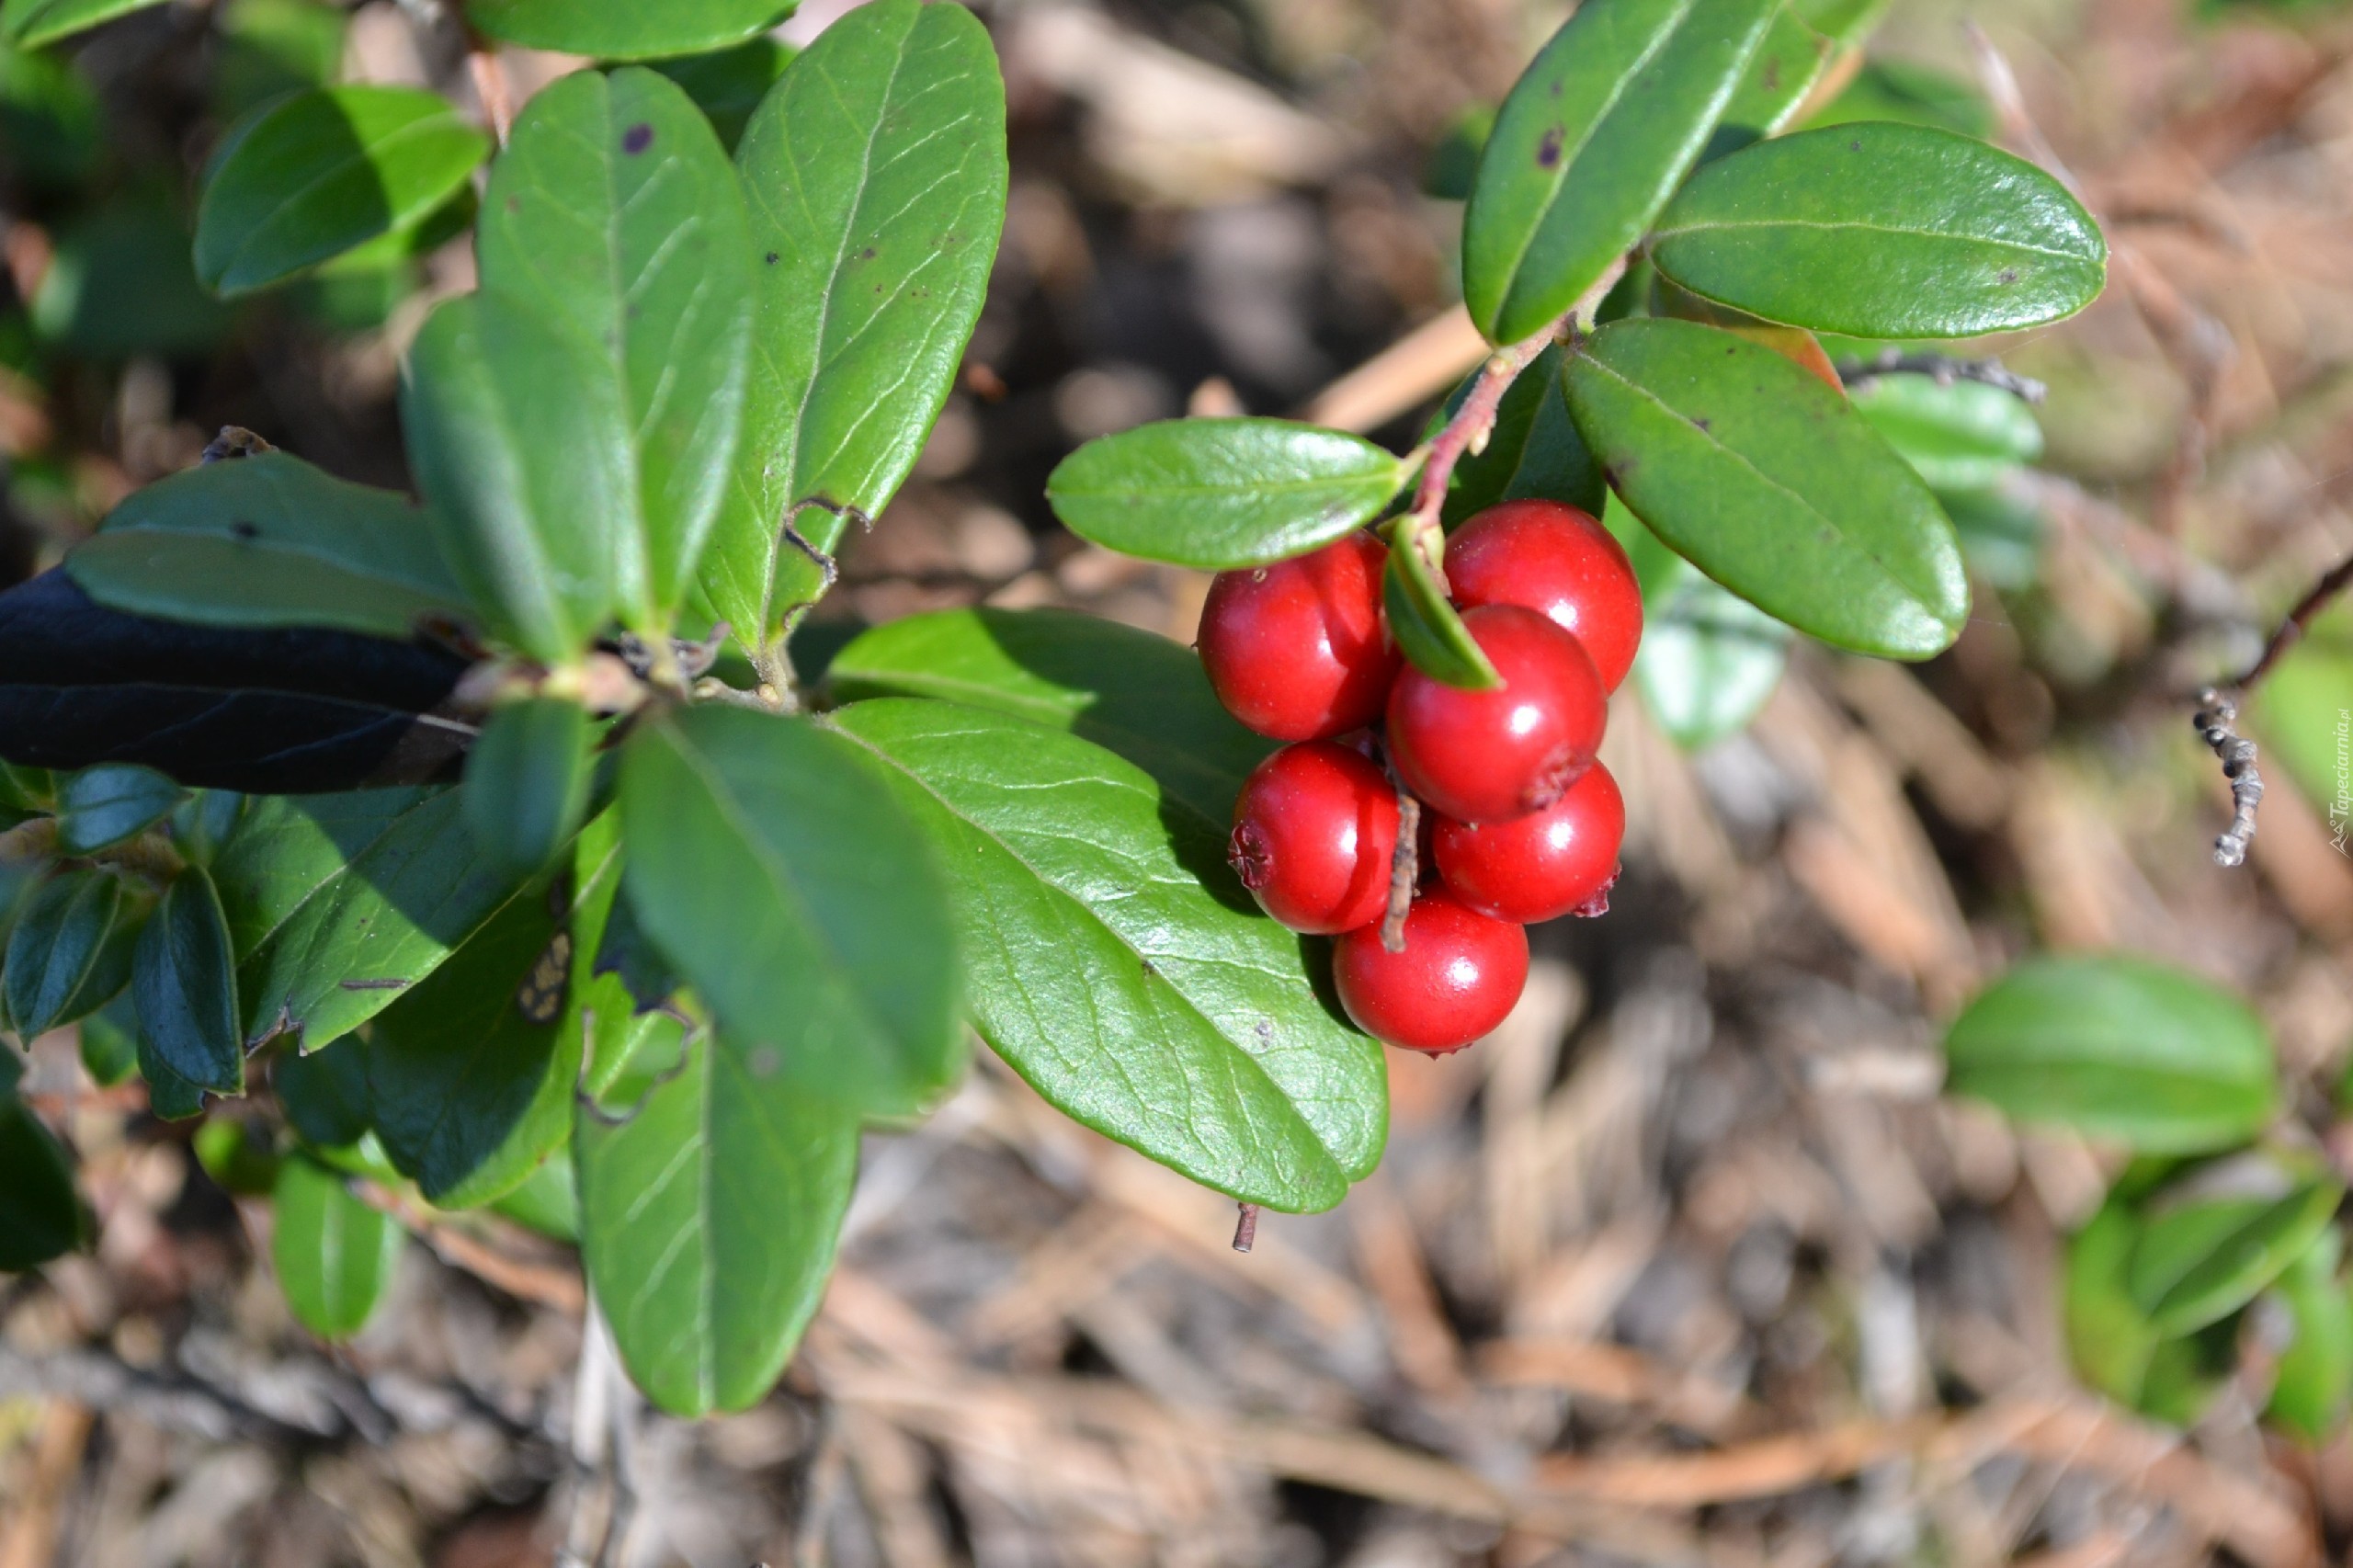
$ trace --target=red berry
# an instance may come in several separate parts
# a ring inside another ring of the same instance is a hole
[[[1607,723],[1607,697],[1600,677],[1579,641],[1535,610],[1496,604],[1472,609],[1462,622],[1506,683],[1500,689],[1474,691],[1446,685],[1409,666],[1400,674],[1391,693],[1386,717],[1391,760],[1413,793],[1441,814],[1467,823],[1498,823],[1541,810],[1558,799],[1591,764]]]
[[[1443,564],[1453,599],[1463,609],[1492,604],[1518,605],[1541,612],[1584,642],[1607,690],[1616,690],[1632,664],[1644,623],[1641,589],[1625,551],[1601,523],[1579,508],[1550,501],[1531,499],[1505,502],[1476,514],[1447,541]]]
[[[1597,762],[1553,805],[1524,818],[1476,826],[1441,817],[1436,825],[1431,845],[1437,869],[1448,888],[1471,908],[1495,918],[1524,923],[1542,922],[1573,913],[1606,913],[1608,890],[1616,881],[1625,824],[1623,798],[1607,768]]]
[[[1335,945],[1335,983],[1345,1009],[1360,1028],[1392,1045],[1438,1055],[1460,1049],[1495,1029],[1510,1011],[1525,985],[1529,952],[1522,926],[1478,914],[1441,889],[1417,897],[1405,920],[1404,951],[1391,954],[1382,945],[1378,926],[1361,927],[1340,937]]]
[[[1380,919],[1384,909],[1400,818],[1395,790],[1381,768],[1353,749],[1330,742],[1311,742],[1283,747],[1255,768],[1237,799],[1228,858],[1266,914],[1295,932],[1335,935]]]
[[[1368,534],[1355,533],[1308,555],[1258,568],[1220,573],[1209,589],[1196,644],[1220,701],[1242,722],[1263,735],[1290,741],[1327,738],[1376,721],[1399,664],[1380,613],[1386,548]]]

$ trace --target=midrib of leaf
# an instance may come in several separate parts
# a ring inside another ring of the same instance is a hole
[[[1850,232],[1877,233],[2035,254],[2072,262],[2087,262],[2092,258],[2082,253],[2058,249],[2006,237],[1864,221],[1779,219],[1711,220],[1691,222],[1679,228],[1654,230],[1654,243],[1685,235],[1733,231],[1782,229],[1813,230],[1842,234]]]

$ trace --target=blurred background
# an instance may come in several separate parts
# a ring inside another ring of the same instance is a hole
[[[103,1228],[96,1252],[0,1284],[0,1566],[546,1564],[619,1508],[632,1565],[1426,1564],[2318,1564],[2353,1543],[2353,1445],[2306,1451],[2258,1429],[2260,1358],[2184,1437],[2081,1392],[2059,1341],[2057,1260],[2116,1162],[1940,1096],[1940,1027],[1983,982],[2033,948],[2153,953],[2254,997],[2317,1126],[2353,1051],[2353,894],[2338,725],[2353,700],[2353,617],[2339,611],[2250,716],[2271,784],[2249,867],[2211,863],[2229,797],[2188,720],[2197,686],[2245,665],[2279,612],[2353,543],[2353,6],[2167,0],[1898,0],[1832,114],[1928,119],[2064,164],[2118,253],[2108,297],[2075,322],[1985,347],[2048,395],[1943,473],[1977,576],[1977,611],[1956,649],[1916,669],[1798,647],[1698,651],[1621,692],[1605,755],[1629,801],[1627,867],[1608,918],[1542,927],[1525,1002],[1495,1039],[1444,1062],[1391,1056],[1394,1133],[1384,1168],[1328,1216],[1267,1216],[1248,1256],[1229,1250],[1233,1206],[1067,1123],[983,1053],[967,1087],[918,1131],[870,1136],[839,1277],[783,1388],[757,1410],[694,1426],[624,1412],[616,1451],[582,1441],[581,1285],[568,1253],[495,1219],[436,1221],[370,1328],[333,1350],[296,1329],[267,1276],[266,1210],[231,1197],[138,1096],[91,1085],[68,1035],[40,1041],[27,1096],[77,1144]],[[1014,187],[999,263],[963,378],[916,471],[800,642],[813,669],[852,627],[949,604],[1073,605],[1189,642],[1206,580],[1088,548],[1055,528],[1040,492],[1051,465],[1085,438],[1181,412],[1313,413],[1402,447],[1478,350],[1449,320],[1468,130],[1567,9],[1546,0],[998,0],[984,6],[1011,85]],[[135,14],[62,53],[0,53],[0,585],[50,564],[130,490],[189,463],[221,425],[240,424],[346,478],[405,484],[393,403],[399,351],[432,301],[472,283],[465,245],[373,256],[235,308],[204,295],[188,267],[189,194],[223,125],[270,93],[325,79],[425,82],[472,101],[460,42],[432,1],[221,0]],[[508,51],[522,91],[578,62]],[[781,34],[803,42],[844,6],[815,0]]]

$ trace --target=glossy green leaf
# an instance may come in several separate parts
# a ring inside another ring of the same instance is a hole
[[[271,452],[189,468],[136,491],[110,514],[98,533],[69,553],[65,569],[99,603],[133,613],[214,626],[326,626],[391,639],[407,639],[427,617],[463,621],[472,615],[465,595],[441,556],[430,521],[406,495],[340,481],[287,453]]]
[[[2066,1245],[2062,1314],[2070,1357],[2076,1372],[2089,1386],[2129,1406],[2138,1404],[2153,1357],[2162,1337],[2126,1288],[2126,1272],[2143,1227],[2132,1203],[2113,1193],[2104,1206]]]
[[[979,313],[1004,217],[1007,179],[1003,84],[985,29],[962,6],[875,0],[837,19],[789,67],[746,128],[736,155],[751,211],[756,272],[753,359],[733,482],[700,578],[710,607],[748,650],[765,651],[824,583],[818,564],[783,540],[787,523],[818,552],[835,550],[847,514],[801,504],[817,502],[875,517],[910,471],[950,388]]]
[[[367,1043],[355,1038],[303,1055],[290,1051],[278,1056],[271,1071],[271,1083],[290,1122],[300,1138],[315,1151],[348,1148],[369,1137],[373,1127],[368,1084]]]
[[[1657,221],[1650,253],[1660,272],[1699,295],[1774,321],[1867,338],[1951,338],[2031,326],[2070,315],[2097,299],[2105,280],[2106,246],[2097,226],[2064,187],[2032,165],[1975,140],[1917,125],[1849,124],[1770,140],[1712,164],[1694,176]]]
[[[1360,437],[1288,421],[1255,418],[1165,420],[1091,441],[1060,463],[1048,479],[1046,495],[1062,523],[1082,537],[1130,556],[1206,569],[1228,569],[1260,565],[1310,552],[1378,517],[1408,477],[1404,462]]]
[[[879,771],[856,746],[815,725],[735,708],[705,706],[638,729],[624,750],[620,793],[623,827],[631,848],[626,883],[634,917],[710,1008],[731,1042],[795,1091],[883,1116],[919,1111],[952,1083],[963,1062],[954,945],[940,875],[914,825],[891,801]]]
[[[454,790],[404,789],[257,799],[213,868],[239,962],[238,983],[249,1045],[283,1030],[314,1051],[374,1016],[438,965],[516,893],[517,881],[480,862]]]
[[[1868,378],[1848,390],[1850,402],[1936,491],[1990,488],[2018,464],[2034,461],[2042,452],[2042,432],[2029,405],[2010,392],[1984,383],[1959,380],[1941,385],[1930,376],[1905,373]]]
[[[1386,1133],[1387,1097],[1381,1048],[1344,1023],[1324,992],[1323,949],[1261,916],[1224,862],[1227,814],[1203,815],[1165,792],[1145,773],[1093,744],[1002,714],[919,699],[881,699],[838,710],[832,722],[891,768],[893,792],[941,851],[950,880],[974,1018],[982,1035],[1042,1096],[1075,1119],[1226,1194],[1289,1211],[1328,1209],[1377,1162]]]
[[[46,1126],[9,1088],[0,1091],[0,1273],[27,1270],[88,1244],[91,1230],[89,1216],[74,1187],[71,1157]]]
[[[794,0],[463,0],[467,21],[487,36],[534,48],[615,60],[636,60],[697,53],[733,45],[772,27],[794,10]]]
[[[650,625],[648,570],[631,479],[631,422],[606,363],[574,335],[542,319],[540,305],[483,292],[447,301],[429,318],[410,351],[400,403],[413,468],[428,503],[443,554],[493,633],[545,664],[574,663],[617,613]]]
[[[2338,1272],[2342,1251],[2341,1234],[2333,1228],[2325,1231],[2280,1278],[2276,1288],[2292,1325],[2292,1338],[2279,1358],[2267,1417],[2310,1445],[2324,1443],[2344,1424],[2348,1404],[2353,1402],[2353,1300]]]
[[[756,109],[795,56],[793,49],[771,36],[759,36],[727,49],[654,62],[651,67],[678,85],[706,117],[724,147],[733,153]]]
[[[2275,1199],[2238,1198],[2198,1201],[2151,1215],[2135,1244],[2126,1272],[2126,1288],[2160,1334],[2169,1337],[2192,1333],[2238,1310],[2280,1276],[2326,1227],[2344,1194],[2342,1186],[2331,1180],[2311,1178]]]
[[[1775,14],[1775,0],[1597,0],[1579,8],[1541,51],[1508,95],[1484,148],[1464,219],[1462,266],[1465,301],[1475,324],[1495,344],[1529,338],[1561,315],[1640,239],[1699,153]]]
[[[1591,336],[1566,367],[1571,411],[1619,495],[1670,547],[1725,587],[1782,621],[1832,644],[1889,657],[1923,659],[1951,644],[1968,615],[1969,589],[1952,528],[1924,483],[1835,391],[1770,348],[1699,324],[1655,318],[1620,321]]]
[[[10,1027],[26,1040],[93,1012],[113,998],[130,980],[131,948],[145,912],[143,903],[117,877],[100,870],[75,870],[58,875],[36,891],[9,932],[0,987],[4,987]]]
[[[57,826],[58,849],[70,856],[88,856],[132,838],[178,808],[188,793],[161,772],[133,764],[101,764],[67,777],[60,790]]]
[[[1808,119],[1809,129],[1865,121],[1889,121],[1928,126],[1982,139],[1992,136],[1996,126],[1990,105],[1968,80],[1907,62],[1882,59],[1867,61],[1846,88],[1829,104]]]
[[[983,607],[908,617],[862,632],[834,657],[824,676],[830,694],[844,702],[884,696],[928,697],[1000,711],[1081,736],[1127,759],[1154,778],[1165,792],[1212,821],[1226,815],[1250,772],[1276,745],[1238,724],[1217,699],[1194,652],[1162,636],[1086,614],[1060,609],[1003,610]]]
[[[1392,542],[1383,569],[1382,596],[1387,629],[1410,664],[1433,678],[1464,689],[1485,690],[1500,687],[1504,681],[1449,603],[1446,587],[1420,550]]]
[[[288,93],[326,85],[336,75],[344,51],[347,20],[343,12],[326,0],[231,0],[216,9],[217,49],[212,91],[214,112],[224,122],[233,122],[264,102]]]
[[[1563,379],[1563,355],[1557,347],[1547,347],[1506,391],[1488,440],[1481,451],[1466,454],[1452,472],[1441,517],[1450,529],[1483,509],[1503,501],[1534,497],[1563,502],[1599,516],[1608,494],[1600,470],[1577,430],[1569,411]],[[1472,384],[1467,379],[1454,392],[1433,426],[1456,412]]]
[[[574,1162],[568,1146],[558,1146],[524,1180],[488,1206],[493,1211],[542,1235],[576,1244],[580,1238],[579,1208],[575,1186]]]
[[[201,1106],[198,1089],[231,1096],[244,1092],[244,1055],[233,960],[226,919],[210,877],[201,868],[190,867],[176,877],[138,938],[133,957],[131,992],[139,1021],[139,1064],[159,1115],[191,1114]]]
[[[506,703],[494,710],[468,756],[461,791],[464,816],[480,855],[517,879],[532,876],[547,866],[584,821],[589,790],[593,728],[586,711],[575,701],[551,697],[530,697]]]
[[[85,1071],[99,1088],[112,1087],[127,1082],[137,1073],[138,1032],[135,1004],[127,990],[98,1010],[83,1017],[78,1028],[79,1054]]]
[[[599,350],[602,374],[627,417],[623,483],[648,572],[651,608],[666,613],[684,597],[721,504],[742,420],[754,269],[741,185],[710,127],[678,85],[653,72],[631,66],[610,74],[575,72],[534,97],[516,121],[506,148],[494,164],[480,224],[478,253],[485,288],[534,303]]]
[[[2261,1019],[2241,1001],[2196,978],[2156,963],[2125,957],[2041,958],[2018,966],[1976,998],[1953,1024],[1945,1042],[1950,1091],[1987,1101],[2018,1120],[2064,1125],[2149,1153],[2187,1153],[2226,1148],[2252,1137],[2268,1121],[2277,1102],[2276,1072],[2269,1038]]]
[[[13,42],[28,50],[46,46],[124,15],[159,4],[162,0],[7,0],[0,7],[0,30]]]
[[[1776,10],[1764,38],[1722,110],[1712,149],[1720,154],[1759,138],[1775,135],[1787,127],[1838,50],[1837,41],[1813,28],[1785,4]]]
[[[344,1176],[306,1157],[295,1156],[282,1163],[274,1193],[272,1254],[278,1279],[297,1321],[323,1338],[341,1340],[358,1332],[373,1313],[392,1278],[404,1238],[398,1222],[347,1192]]]
[[[771,1388],[821,1299],[857,1170],[859,1122],[855,1111],[811,1095],[777,1070],[773,1051],[706,1036],[617,1123],[584,1106],[574,1137],[583,1253],[591,1284],[631,1377],[657,1406],[681,1416],[750,1406]]]
[[[2347,601],[2320,616],[2257,687],[2250,716],[2267,757],[2275,758],[2323,814],[2334,846],[2342,854],[2353,835],[2353,781],[2347,773],[2347,745],[2353,736],[2353,601]]]
[[[311,90],[274,102],[229,131],[210,169],[199,207],[194,255],[198,275],[208,287],[227,297],[268,286],[425,217],[460,187],[489,150],[490,139],[437,94],[403,86],[359,85]]]

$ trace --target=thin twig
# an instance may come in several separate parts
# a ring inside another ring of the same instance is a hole
[[[1232,1244],[1233,1252],[1247,1254],[1253,1249],[1261,1205],[1250,1202],[1241,1202],[1238,1206],[1238,1216]]]
[[[1994,386],[2032,404],[2041,404],[2048,393],[2044,382],[2012,372],[1994,359],[1972,359],[1925,352],[1906,352],[1890,347],[1870,360],[1846,359],[1835,364],[1841,381],[1850,388],[1861,382],[1893,374],[1921,374],[1946,387],[1960,380]]]
[[[2222,760],[2223,772],[2231,783],[2234,811],[2231,824],[2216,840],[2212,856],[2219,866],[2234,867],[2243,864],[2256,829],[2256,812],[2266,789],[2256,765],[2256,744],[2236,734],[2232,727],[2239,712],[2235,702],[2222,691],[2210,687],[2200,694],[2199,710],[2193,716],[2193,725]]]
[[[1418,800],[1400,782],[1396,784],[1399,820],[1397,843],[1392,852],[1390,885],[1381,936],[1384,949],[1393,954],[1404,951],[1404,926],[1419,876],[1418,844],[1421,808]]]
[[[2290,612],[2271,636],[2256,663],[2231,688],[2243,694],[2259,682],[2300,639],[2332,601],[2353,586],[2353,555],[2348,557],[2324,574]]]

